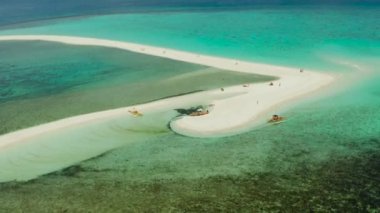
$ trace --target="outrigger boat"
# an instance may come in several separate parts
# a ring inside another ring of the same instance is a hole
[[[214,107],[214,104],[210,104],[206,106],[199,105],[201,106],[194,107],[187,109],[175,109],[176,111],[182,115],[195,116],[199,116],[206,115],[210,113],[210,107]]]

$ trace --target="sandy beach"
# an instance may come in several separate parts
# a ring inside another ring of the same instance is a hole
[[[76,45],[98,46],[116,48],[156,56],[234,71],[274,76],[280,77],[271,86],[267,83],[263,83],[247,85],[239,85],[221,90],[207,91],[208,102],[214,105],[209,114],[202,116],[185,116],[170,123],[172,130],[183,135],[197,137],[213,137],[233,134],[264,120],[268,114],[275,113],[281,108],[280,104],[298,98],[322,88],[332,83],[335,78],[330,75],[307,70],[302,72],[297,68],[291,68],[254,63],[203,55],[163,48],[118,41],[90,38],[63,36],[39,35],[15,35],[13,36],[1,36],[0,41],[48,41]],[[130,107],[77,116],[38,126],[0,136],[0,149],[14,143],[21,142],[45,133],[79,125],[83,125],[88,122],[110,118],[122,114],[127,114]],[[184,106],[195,103],[206,95],[192,94],[137,106],[133,106],[146,111],[153,111],[165,108],[173,109],[177,106]]]

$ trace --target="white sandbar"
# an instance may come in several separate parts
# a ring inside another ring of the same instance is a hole
[[[36,41],[36,40],[57,42],[75,45],[84,45],[108,47],[122,49],[145,54],[214,67],[227,70],[265,75],[278,76],[279,80],[274,81],[272,87],[267,83],[250,84],[247,88],[240,85],[227,88],[223,91],[209,91],[215,93],[222,93],[232,92],[240,95],[235,96],[219,100],[209,100],[215,105],[210,113],[206,115],[197,117],[187,116],[172,121],[170,125],[173,131],[184,135],[198,137],[214,137],[236,132],[258,120],[264,115],[272,110],[276,106],[287,101],[295,99],[315,91],[329,84],[334,80],[333,76],[326,74],[307,70],[301,73],[298,69],[262,64],[240,61],[217,57],[202,55],[181,51],[125,42],[101,39],[65,36],[39,35],[14,35],[10,36],[0,36],[0,41],[14,41],[18,40],[27,41]],[[7,134],[0,137],[0,149],[8,144],[27,140],[33,136],[75,125],[83,125],[83,123],[89,122],[114,116],[121,113],[128,113],[126,108],[121,109],[101,112],[78,116]],[[174,104],[178,98],[192,100],[196,96],[192,95],[185,95],[187,96],[168,99],[165,103],[166,107],[170,107],[171,102]],[[149,109],[156,110],[163,106],[157,103],[153,102],[143,106]]]

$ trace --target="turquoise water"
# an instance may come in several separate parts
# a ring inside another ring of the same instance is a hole
[[[95,37],[130,41],[240,59],[291,66],[322,69],[326,72],[338,72],[348,76],[358,73],[356,81],[343,90],[323,98],[310,99],[282,113],[290,119],[282,125],[266,126],[238,135],[224,138],[200,139],[183,137],[168,131],[151,131],[166,129],[166,117],[151,125],[144,126],[139,130],[146,133],[122,147],[106,153],[100,157],[79,163],[65,170],[40,177],[32,182],[2,184],[0,193],[2,208],[8,210],[20,205],[37,211],[50,208],[72,211],[87,209],[97,209],[101,211],[115,211],[121,209],[125,211],[227,211],[232,209],[238,211],[321,211],[364,212],[379,211],[380,119],[380,84],[379,59],[380,53],[379,8],[338,7],[334,8],[277,8],[237,11],[158,13],[102,16],[56,22],[51,25],[2,32],[2,34],[59,34]],[[44,201],[42,206],[32,205],[34,200]],[[35,196],[25,195],[25,191],[32,192]]]
[[[228,11],[204,12],[152,13],[144,14],[125,14],[94,17],[62,21],[44,26],[27,29],[4,31],[3,34],[54,34],[73,35],[121,40],[173,48],[202,53],[262,62],[312,68],[328,69],[332,67],[337,70],[337,65],[333,62],[334,58],[379,55],[380,37],[378,28],[379,22],[378,8],[332,7],[291,7],[284,9],[280,7],[267,9]]]

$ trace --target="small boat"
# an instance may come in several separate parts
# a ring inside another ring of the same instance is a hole
[[[138,117],[142,116],[143,114],[136,110],[129,110],[128,112],[132,114],[133,116]]]
[[[276,124],[279,123],[284,122],[285,118],[281,116],[274,114],[276,115],[271,116],[273,117],[268,121],[268,123],[272,123]]]

